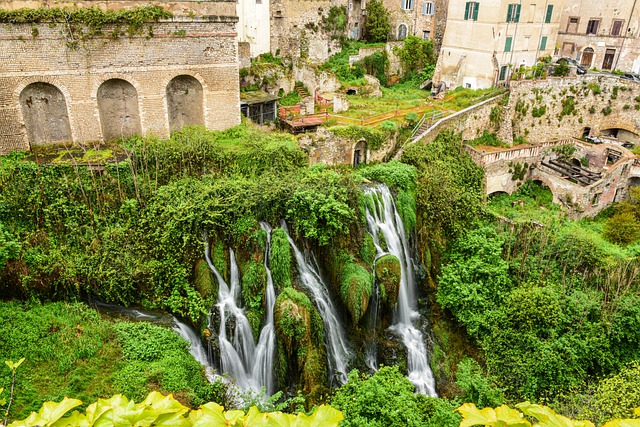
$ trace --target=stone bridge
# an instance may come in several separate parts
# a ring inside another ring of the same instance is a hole
[[[540,181],[549,187],[553,195],[554,201],[567,207],[571,213],[578,217],[595,215],[610,203],[621,200],[627,195],[628,187],[640,185],[640,165],[632,153],[619,145],[611,143],[592,145],[573,138],[567,138],[539,144],[500,150],[482,151],[469,146],[464,147],[477,164],[484,169],[485,193],[489,196],[502,192],[512,194],[526,180]],[[568,145],[575,147],[571,155],[563,157],[559,147]]]

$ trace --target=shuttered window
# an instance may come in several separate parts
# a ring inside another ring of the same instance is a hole
[[[467,20],[472,20],[476,21],[478,20],[478,16],[479,4],[478,2],[466,2],[464,19]]]
[[[425,15],[433,15],[434,13],[434,3],[432,2],[423,2],[422,5],[422,14]]]
[[[547,38],[547,36],[543,36],[541,39],[540,46],[540,50],[542,51],[546,50]]]
[[[512,37],[508,37],[506,38],[505,47],[505,52],[510,52],[512,48]]]
[[[548,5],[547,8],[545,20],[545,23],[550,23],[551,21],[553,10],[553,5]]]
[[[507,19],[505,20],[508,22],[519,22],[520,12],[521,8],[520,4],[513,3],[515,4],[509,4],[508,7]]]

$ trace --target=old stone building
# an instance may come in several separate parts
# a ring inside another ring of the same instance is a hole
[[[445,82],[448,87],[486,88],[508,80],[513,69],[517,67],[534,65],[539,57],[553,54],[556,42],[561,12],[562,0],[547,0],[543,2],[532,0],[518,2],[511,0],[468,1],[462,0],[449,0],[446,27],[434,78],[436,82]]]
[[[3,24],[0,28],[0,153],[28,149],[40,144],[59,142],[100,142],[134,134],[152,134],[163,137],[187,124],[199,124],[213,130],[230,128],[240,122],[235,3],[227,1],[213,1],[204,3],[186,2],[181,3],[155,2],[175,12],[173,18],[145,25],[143,31],[134,35],[113,36],[114,28],[104,28],[102,34],[78,40],[61,25],[39,24]],[[86,1],[77,4],[84,7],[95,6],[107,10],[143,5],[135,1],[119,2]],[[47,7],[36,2],[2,2],[0,8]]]
[[[248,43],[250,47],[250,56],[255,57],[266,52],[270,52],[271,42],[270,13],[270,0],[238,0],[237,3],[238,26],[237,24],[238,41]]]
[[[559,28],[558,45],[560,56],[575,58],[585,67],[606,70],[617,70],[640,72],[640,6],[635,1],[623,0],[592,1],[584,0],[565,0]]]

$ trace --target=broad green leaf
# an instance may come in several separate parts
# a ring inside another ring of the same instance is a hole
[[[256,406],[252,406],[245,417],[243,426],[248,427],[269,427],[270,423],[268,417],[266,413],[261,413]]]
[[[535,417],[538,421],[533,427],[595,427],[591,421],[585,420],[572,420],[556,413],[550,408],[545,406],[531,403],[527,401],[516,405],[523,413],[529,416]]]
[[[191,423],[188,418],[184,418],[184,414],[175,413],[173,414],[162,414],[158,416],[152,426],[163,427],[191,427]]]
[[[290,414],[286,414],[278,411],[276,412],[268,413],[269,427],[294,427],[295,425],[294,416]]]
[[[88,406],[85,412],[86,416],[89,426],[98,427],[106,427],[111,424],[111,408],[111,404],[104,399],[100,399],[96,402],[95,402]]]
[[[463,419],[459,427],[469,427],[477,425],[496,427],[530,427],[531,425],[528,421],[524,419],[522,414],[515,410],[503,405],[495,409],[491,408],[478,409],[474,403],[466,403],[455,410],[460,413]]]
[[[317,407],[315,411],[310,418],[311,423],[310,424],[311,427],[337,427],[340,421],[345,420],[342,412],[328,405],[322,405]]]
[[[69,417],[61,418],[50,427],[90,427],[91,425],[88,421],[86,416],[75,410]]]
[[[45,402],[38,413],[32,412],[28,418],[22,421],[17,421],[9,425],[14,427],[23,426],[51,426],[70,410],[82,404],[80,400],[65,397],[60,403],[52,402]]]
[[[223,412],[225,408],[213,402],[211,402],[204,405],[201,405],[199,410],[190,412],[189,418],[194,427],[226,427],[233,424],[228,424]]]
[[[640,427],[640,419],[614,419],[604,424],[602,427]]]

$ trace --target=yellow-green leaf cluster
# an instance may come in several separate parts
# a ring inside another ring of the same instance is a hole
[[[595,427],[591,421],[585,420],[573,420],[558,414],[550,408],[546,406],[531,403],[527,401],[516,405],[520,411],[511,408],[505,405],[495,408],[488,407],[483,409],[478,409],[474,403],[466,403],[455,410],[463,417],[459,427],[485,426],[492,427]],[[606,423],[601,427],[640,427],[640,419],[615,419]],[[532,424],[523,415],[536,419],[538,421]],[[640,416],[640,408],[636,408],[634,413]]]
[[[254,406],[246,414],[239,410],[225,411],[223,407],[213,402],[202,405],[199,409],[191,411],[173,398],[155,391],[150,393],[144,401],[137,404],[122,395],[117,395],[107,399],[100,399],[88,406],[84,414],[74,411],[70,416],[62,418],[69,411],[83,403],[77,399],[66,398],[59,402],[45,402],[39,412],[32,412],[30,416],[24,420],[12,423],[7,427],[129,427],[133,426],[140,427],[154,426],[161,427],[328,427],[337,427],[339,422],[344,419],[342,412],[327,405],[319,406],[310,416],[303,413],[295,414],[288,414],[280,412],[262,413]]]

